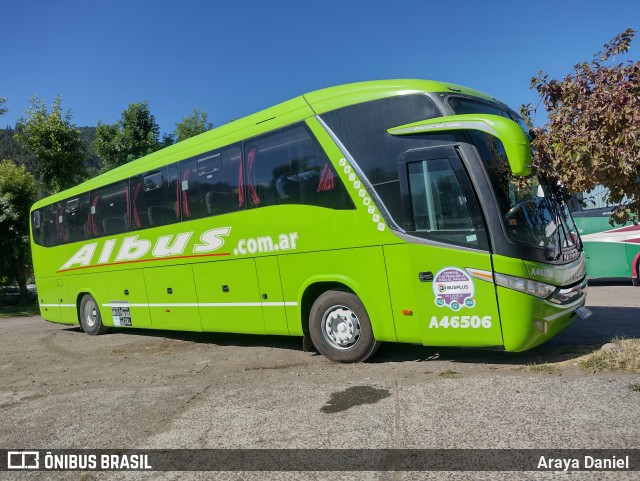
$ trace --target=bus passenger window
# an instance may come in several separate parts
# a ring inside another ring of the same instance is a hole
[[[57,238],[56,225],[57,215],[57,207],[55,203],[41,208],[33,212],[32,221],[33,239],[37,245],[48,247],[54,246],[58,243]]]
[[[52,204],[41,209],[42,214],[41,225],[42,223],[41,234],[42,245],[49,247],[57,245],[58,243],[56,224],[58,219],[57,212],[57,208],[56,204]]]
[[[41,233],[42,231],[42,219],[40,210],[34,210],[31,215],[31,219],[32,235],[34,242],[39,245],[42,245]]]
[[[89,211],[89,194],[86,193],[62,203],[61,214],[63,217],[63,223],[59,224],[61,232],[60,242],[76,242],[87,239],[90,235],[87,227],[87,223]]]
[[[91,192],[92,197],[91,204],[90,226],[93,237],[105,235],[111,235],[121,233],[129,230],[129,196],[129,180],[117,183]]]
[[[304,126],[299,125],[294,127],[274,132],[260,138],[248,144],[245,150],[247,159],[246,166],[247,176],[248,204],[253,207],[286,204],[304,204],[339,209],[353,209],[354,205],[326,155]]]
[[[174,223],[180,220],[179,199],[179,183],[177,165],[169,165],[132,178],[130,183],[131,213],[131,224],[133,229],[141,229]]]
[[[237,211],[245,206],[238,200],[244,198],[242,186],[239,182],[241,170],[241,149],[236,145],[203,154],[180,163],[182,199],[182,216],[183,220],[195,219]]]

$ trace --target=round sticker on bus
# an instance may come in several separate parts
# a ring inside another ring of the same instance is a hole
[[[435,304],[439,307],[448,307],[455,311],[465,307],[471,308],[475,306],[474,291],[474,286],[472,278],[464,270],[454,267],[447,267],[440,270],[435,276],[433,283],[433,290],[435,297]]]

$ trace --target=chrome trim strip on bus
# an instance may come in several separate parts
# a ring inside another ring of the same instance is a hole
[[[541,319],[541,320],[549,322],[561,317],[567,314],[575,311],[577,307],[579,307],[581,303],[581,300],[578,301],[573,303],[574,304],[569,305],[564,309],[554,314],[545,317]],[[535,316],[534,318],[533,317],[534,321],[536,320]]]
[[[474,253],[490,254],[490,251],[446,243],[415,236],[404,232],[396,232],[392,230],[393,234],[409,243],[426,245],[430,246],[464,251]]]
[[[548,301],[558,305],[566,305],[570,304],[575,303],[576,300],[580,300],[586,296],[587,290],[588,280],[586,276],[582,281],[582,282],[570,288],[562,289],[558,290]]]
[[[380,198],[369,180],[352,156],[337,136],[323,120],[319,115],[315,115],[316,119],[338,147],[343,155],[351,165],[355,172],[358,176],[363,186],[368,192],[375,205],[389,228],[395,235],[408,242],[413,243],[477,253],[487,253],[490,251],[445,243],[414,236],[409,234],[396,223],[388,211],[385,204]]]
[[[298,302],[249,302],[227,303],[128,303],[125,301],[115,301],[112,303],[108,303],[102,304],[102,307],[112,307],[112,304],[118,304],[114,307],[123,307],[124,304],[127,307],[267,307],[298,306]]]

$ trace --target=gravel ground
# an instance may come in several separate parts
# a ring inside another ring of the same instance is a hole
[[[260,448],[412,448],[416,449],[451,448],[640,449],[640,394],[629,387],[640,382],[640,374],[611,373],[593,374],[578,369],[578,358],[596,349],[615,336],[640,337],[640,289],[623,286],[591,286],[587,303],[595,315],[575,324],[548,344],[521,354],[384,344],[370,363],[354,365],[333,364],[317,354],[302,351],[300,338],[123,330],[96,337],[86,336],[73,327],[48,323],[37,317],[0,319],[0,449]],[[89,473],[0,473],[3,479],[323,479],[557,479],[638,479],[637,473],[565,473],[347,472]]]

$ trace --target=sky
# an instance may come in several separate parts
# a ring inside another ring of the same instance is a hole
[[[310,1],[274,0],[196,1],[132,0],[4,0],[0,6],[0,38],[4,47],[0,59],[0,97],[6,97],[8,112],[0,118],[0,128],[12,124],[26,112],[33,94],[50,104],[61,94],[63,110],[71,109],[76,126],[116,122],[129,104],[147,100],[162,132],[172,132],[176,124],[197,107],[217,126],[313,90],[357,81],[400,78],[421,78],[454,83],[484,91],[518,109],[521,104],[538,102],[536,92],[530,89],[530,79],[541,69],[556,79],[565,76],[577,62],[588,61],[608,41],[628,27],[640,30],[640,2],[636,0],[475,1],[331,0]],[[640,38],[636,38],[627,59],[639,59]],[[536,124],[540,124],[545,114],[537,114]]]

